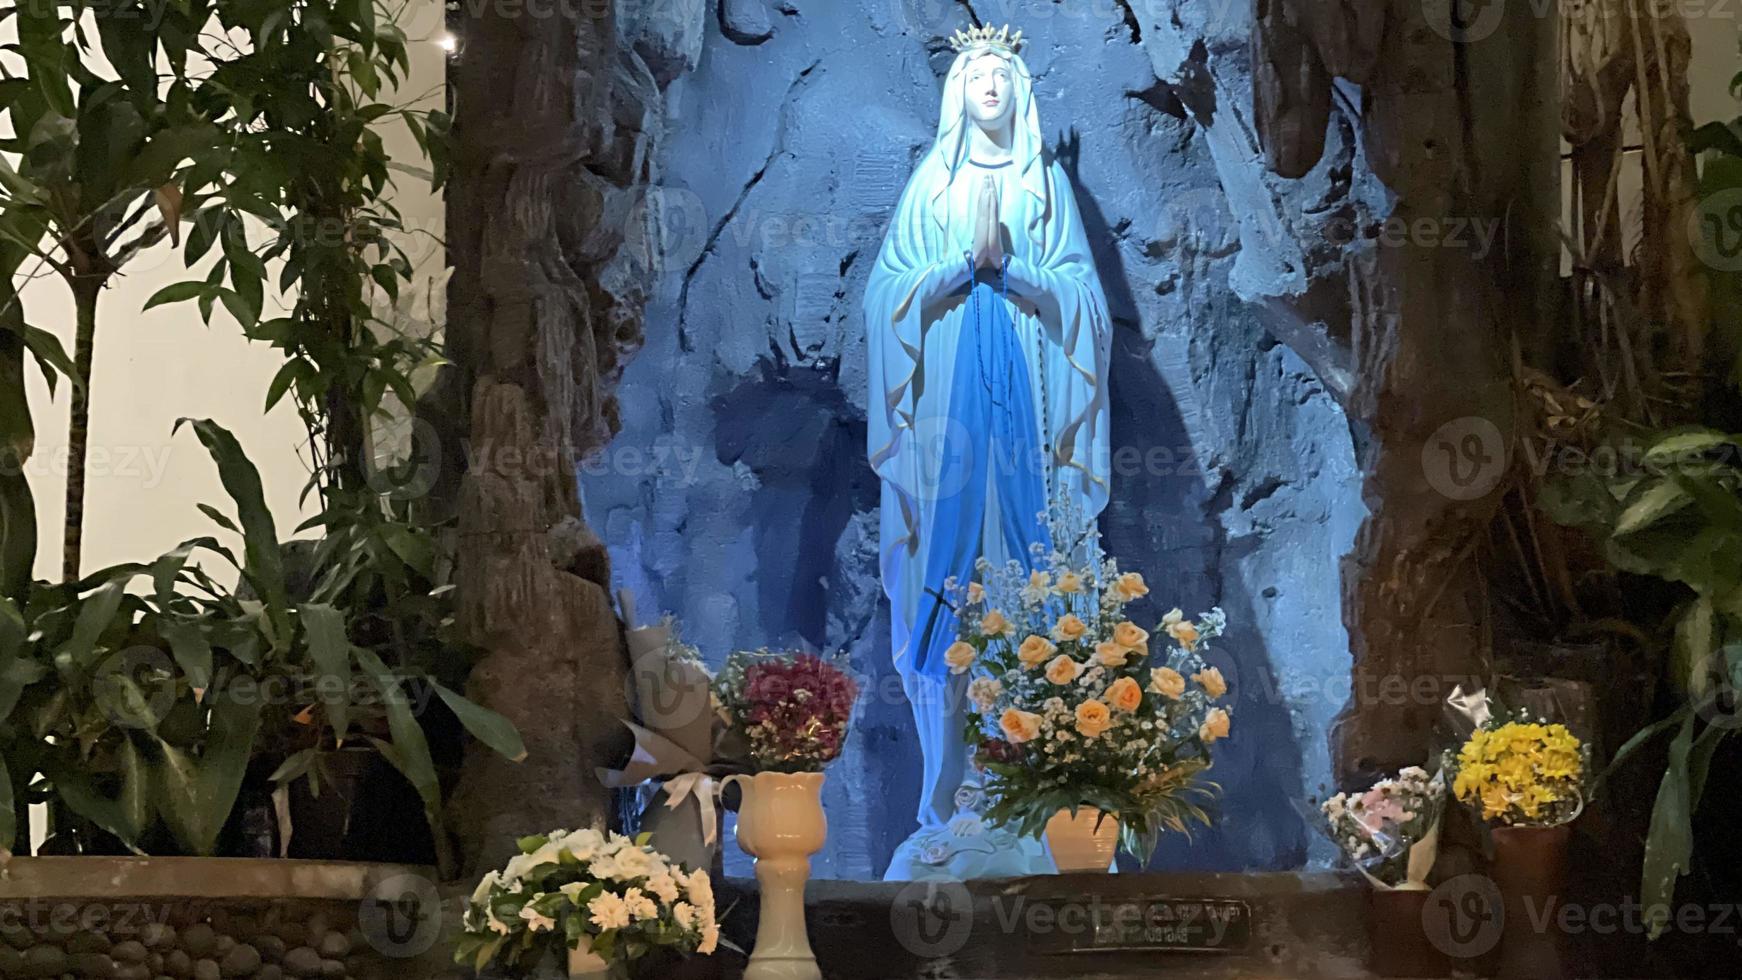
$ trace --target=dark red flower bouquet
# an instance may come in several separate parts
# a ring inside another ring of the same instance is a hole
[[[817,772],[840,755],[846,739],[858,690],[857,682],[837,664],[811,654],[763,651],[732,653],[716,679],[715,692],[723,720],[744,743],[752,768],[758,771]]]

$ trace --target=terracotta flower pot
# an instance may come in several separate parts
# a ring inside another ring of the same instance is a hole
[[[587,939],[583,937],[579,946],[568,951],[567,962],[567,974],[570,980],[605,980],[609,975],[609,964],[593,951]]]
[[[744,980],[821,980],[821,973],[808,940],[804,912],[805,887],[810,873],[810,856],[826,843],[827,825],[820,799],[825,774],[763,772],[752,776],[734,775],[725,782],[742,784],[743,793],[736,834],[741,847],[756,859],[755,869],[760,891],[761,903],[755,947],[743,975]]]
[[[1044,833],[1059,873],[1109,873],[1118,849],[1119,821],[1111,815],[1103,816],[1101,810],[1083,805],[1074,815],[1068,810],[1061,810],[1048,821]]]
[[[1492,830],[1495,856],[1491,874],[1504,902],[1505,915],[1497,976],[1502,980],[1558,980],[1567,976],[1560,951],[1560,936],[1552,913],[1564,899],[1566,880],[1566,856],[1571,833],[1569,824],[1555,827],[1497,827]]]
[[[1436,978],[1451,976],[1453,967],[1449,957],[1432,942],[1424,927],[1424,915],[1432,892],[1426,888],[1402,889],[1372,887],[1367,894],[1367,919],[1371,952],[1369,967],[1374,974],[1385,977]]]

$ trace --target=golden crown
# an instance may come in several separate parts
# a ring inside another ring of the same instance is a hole
[[[972,28],[966,32],[959,30],[950,38],[951,47],[958,53],[981,48],[996,50],[1009,55],[1016,55],[1022,45],[1022,30],[1017,30],[1013,35],[1008,24],[1001,28],[993,28],[990,24],[980,27]]]

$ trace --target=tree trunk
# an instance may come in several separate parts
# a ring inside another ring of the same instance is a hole
[[[627,656],[609,596],[609,565],[603,546],[581,520],[576,469],[617,431],[613,389],[625,359],[640,343],[642,307],[652,272],[643,234],[640,253],[623,245],[632,218],[643,219],[648,136],[656,130],[660,90],[643,61],[621,44],[610,4],[560,5],[550,17],[530,18],[488,5],[470,10],[459,25],[460,53],[455,66],[455,177],[449,195],[450,294],[448,340],[455,367],[443,381],[444,401],[433,415],[446,430],[440,452],[450,465],[463,462],[463,477],[446,491],[458,516],[458,623],[466,638],[488,651],[471,676],[471,694],[517,724],[529,750],[525,762],[511,763],[480,749],[466,760],[454,817],[471,870],[493,866],[511,852],[517,836],[607,820],[611,798],[594,773],[627,752]]]
[[[76,275],[71,282],[76,308],[76,329],[74,363],[80,383],[72,386],[68,432],[68,455],[65,494],[62,579],[68,582],[77,581],[80,571],[84,517],[85,477],[89,435],[89,409],[92,386],[97,307],[104,282],[102,278],[88,272]]]

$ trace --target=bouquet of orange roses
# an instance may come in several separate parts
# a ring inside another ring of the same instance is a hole
[[[1000,569],[981,561],[976,581],[951,588],[959,620],[959,639],[945,654],[953,673],[969,673],[966,737],[987,777],[988,820],[1012,825],[1019,834],[1039,836],[1055,815],[1089,806],[1118,821],[1122,845],[1142,860],[1152,853],[1163,828],[1187,833],[1189,823],[1210,823],[1205,808],[1215,789],[1196,778],[1211,765],[1211,745],[1229,734],[1230,714],[1220,703],[1228,689],[1220,670],[1205,664],[1202,652],[1225,628],[1225,615],[1216,608],[1191,621],[1176,608],[1151,633],[1126,617],[1126,606],[1150,591],[1140,573],[1122,572],[1086,535],[1074,545],[1037,556],[1032,571],[1012,562]]]

